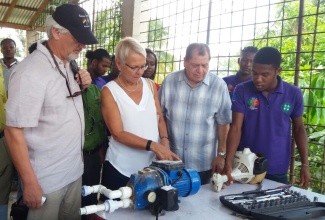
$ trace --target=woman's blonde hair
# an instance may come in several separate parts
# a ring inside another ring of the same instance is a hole
[[[127,58],[130,51],[132,51],[141,55],[145,58],[146,58],[146,52],[143,46],[135,39],[131,37],[126,37],[119,41],[119,42],[116,47],[115,52],[115,59],[118,59],[121,63],[125,63]]]

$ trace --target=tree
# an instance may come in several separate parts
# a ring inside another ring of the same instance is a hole
[[[26,32],[24,30],[20,30],[18,29],[14,31],[16,31],[16,34],[18,38],[21,42],[23,46],[24,49],[26,45]],[[16,55],[19,57],[25,57],[25,51],[23,48],[22,51],[18,50],[18,48],[16,48]]]
[[[121,27],[122,17],[121,13],[122,1],[118,0],[108,9],[103,10],[97,13],[94,23],[94,32],[99,42],[99,44],[110,52],[114,52],[115,48],[115,47],[121,38]]]
[[[163,47],[166,46],[168,37],[168,32],[166,28],[164,28],[162,21],[157,19],[158,20],[150,20],[148,26],[148,46],[153,49],[157,56],[158,62],[157,72],[155,81],[156,80],[160,85],[167,74],[174,71],[175,69],[174,60],[174,56],[171,54],[162,50]]]
[[[88,46],[89,49],[95,50],[97,48],[93,48],[93,46],[103,48],[107,50],[110,54],[114,54],[115,47],[121,38],[121,29],[122,15],[121,10],[122,4],[122,0],[118,0],[111,2],[110,8],[105,8],[108,4],[104,4],[97,6],[103,8],[95,8],[96,10],[95,19],[93,25],[93,30],[94,34],[98,40],[99,44]],[[80,66],[86,67],[87,62],[85,56],[85,51],[82,51],[82,55],[79,56],[82,58],[79,63]]]
[[[149,21],[148,34],[148,43],[149,47],[154,48],[159,48],[159,49],[166,45],[167,42],[168,32],[163,26],[163,24],[161,20],[155,19],[157,20],[151,20]]]

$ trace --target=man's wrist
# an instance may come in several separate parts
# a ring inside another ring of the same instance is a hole
[[[161,136],[160,139],[163,140],[164,139],[169,140],[168,136]]]
[[[218,154],[216,155],[223,157],[225,160],[226,158],[226,153],[224,152],[220,152],[222,151],[218,152]]]

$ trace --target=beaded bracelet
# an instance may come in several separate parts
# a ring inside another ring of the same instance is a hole
[[[168,140],[170,139],[166,136],[162,136],[162,137],[159,138],[161,139],[166,138]]]

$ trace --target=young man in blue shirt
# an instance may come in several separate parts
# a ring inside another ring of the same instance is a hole
[[[258,50],[257,48],[252,46],[248,46],[241,50],[240,56],[238,59],[239,68],[238,72],[234,75],[231,75],[223,78],[223,79],[226,83],[228,88],[230,97],[232,97],[234,89],[238,84],[246,81],[251,80],[252,63],[255,55]]]
[[[252,80],[238,85],[235,90],[232,99],[232,115],[233,119],[227,140],[227,157],[224,171],[231,180],[232,163],[236,150],[241,150],[245,147],[249,147],[253,153],[263,153],[269,162],[266,178],[283,183],[288,183],[287,171],[289,167],[291,151],[291,122],[293,123],[293,127],[292,131],[301,159],[302,164],[300,172],[300,184],[304,189],[308,186],[310,179],[307,142],[307,134],[302,120],[303,110],[303,98],[300,89],[283,81],[279,75],[281,71],[281,54],[275,48],[269,47],[263,47],[256,54],[253,61]]]

